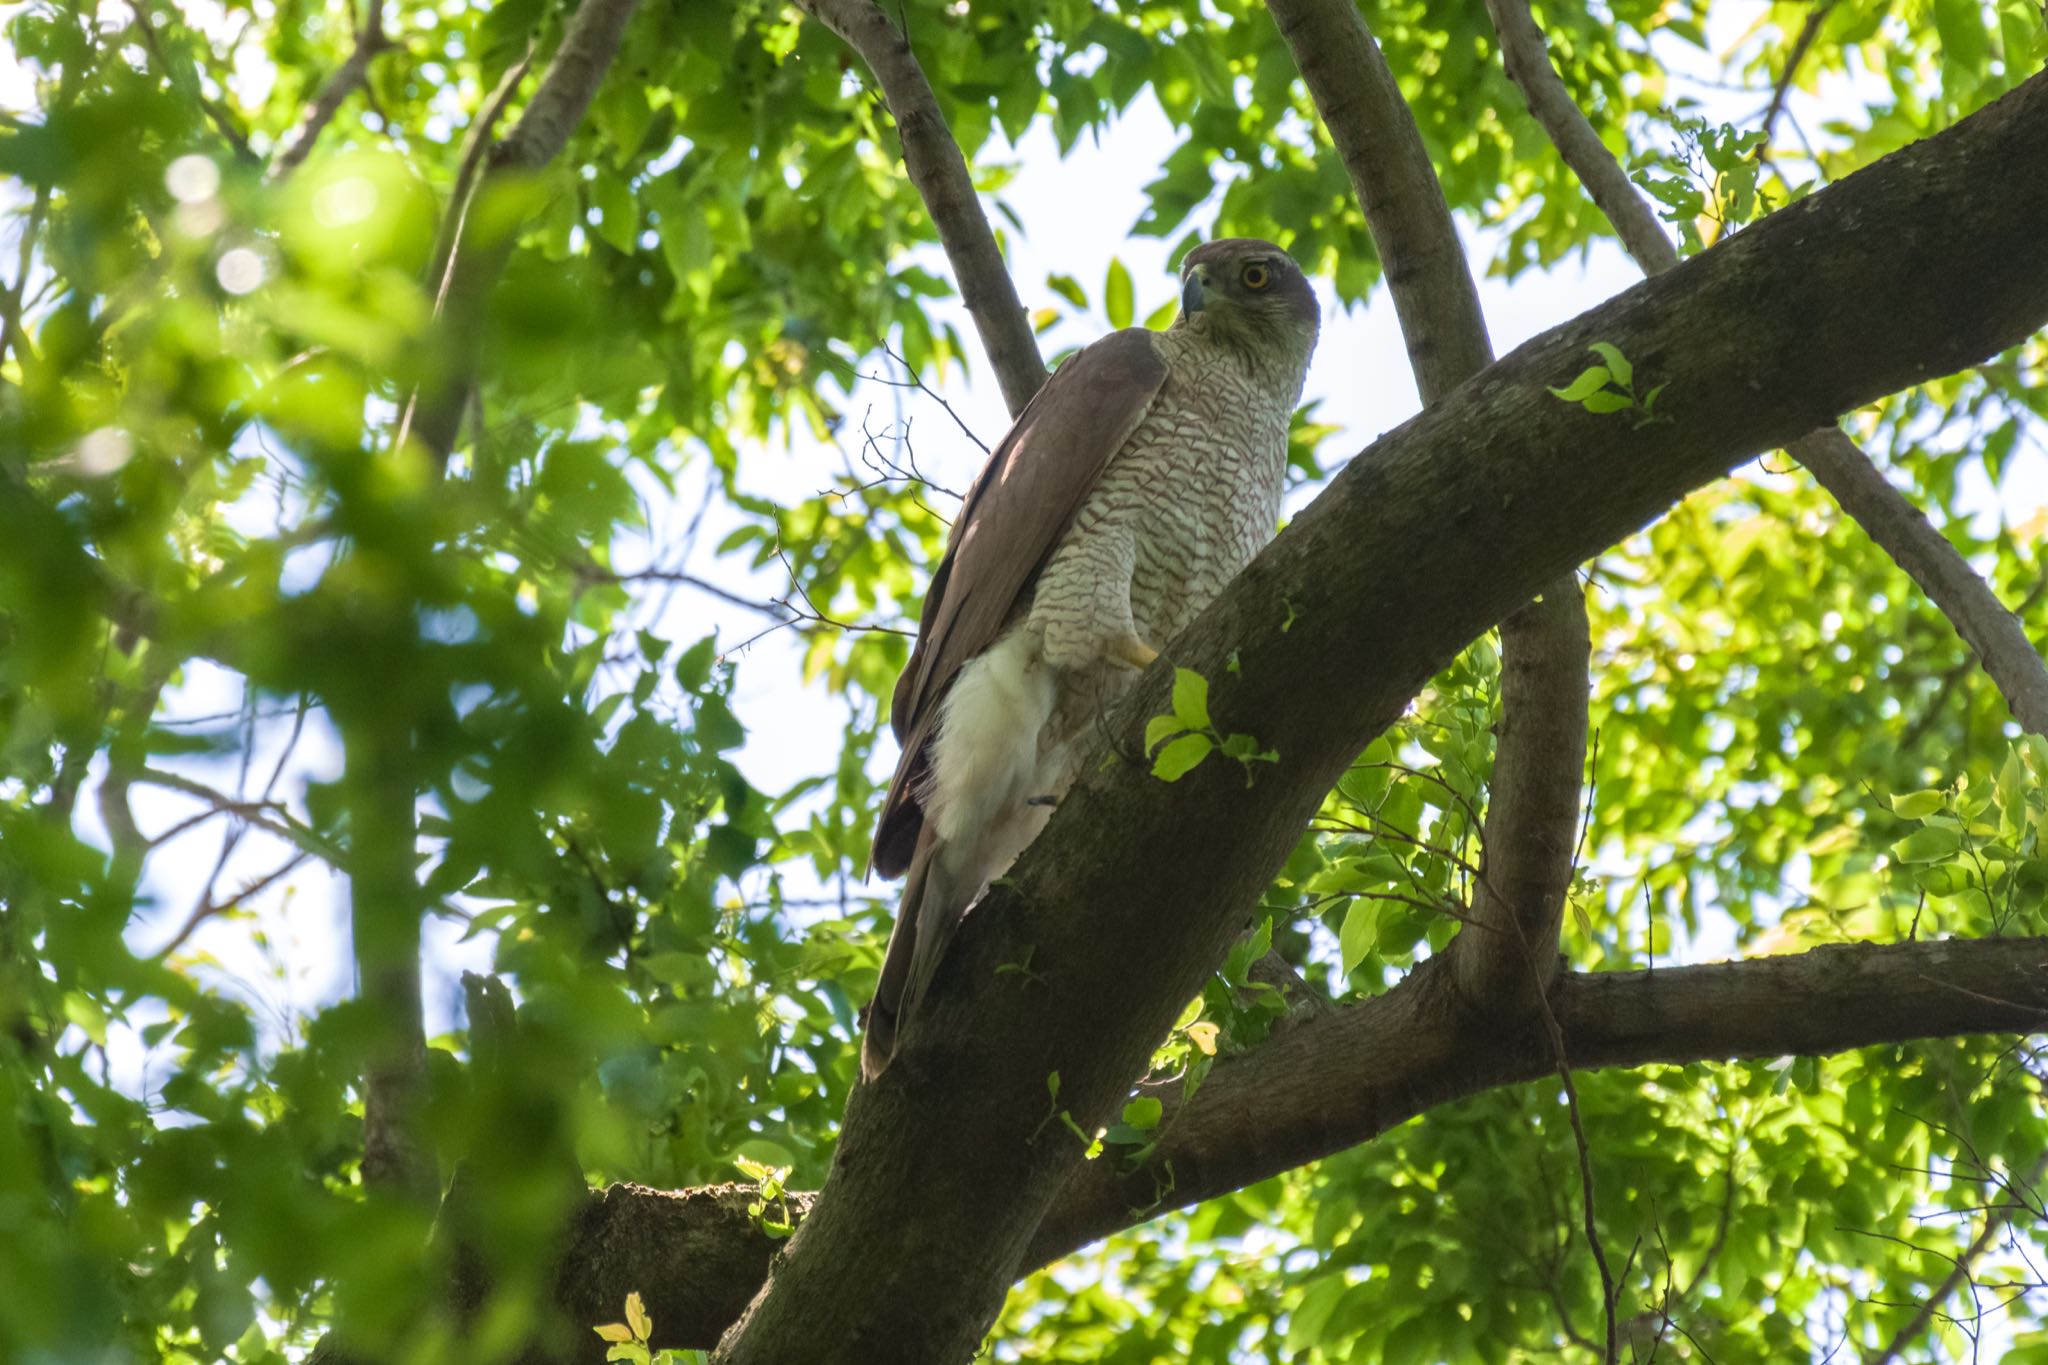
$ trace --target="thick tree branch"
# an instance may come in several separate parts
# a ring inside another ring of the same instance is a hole
[[[967,920],[882,1080],[855,1091],[828,1188],[723,1351],[729,1363],[857,1361],[885,1348],[905,1363],[969,1357],[1082,1152],[1061,1124],[1045,1125],[1049,1075],[1060,1072],[1058,1104],[1086,1129],[1112,1114],[1181,1008],[1221,956],[1323,796],[1356,754],[1460,648],[1574,566],[1642,526],[1692,489],[1860,404],[1966,366],[2017,343],[2048,320],[2048,263],[2035,248],[2048,210],[2048,177],[2013,175],[2048,146],[2048,76],[2038,76],[1947,131],[1886,158],[1515,351],[1362,454],[1167,651],[1172,661],[1207,675],[1219,726],[1253,735],[1280,755],[1249,791],[1235,765],[1206,764],[1170,786],[1120,764],[1091,775],[1063,800],[1046,832]],[[1576,373],[1592,340],[1618,345],[1645,382],[1666,383],[1658,425],[1591,415],[1545,391]],[[1146,718],[1167,708],[1171,669],[1154,667],[1114,718],[1133,750]],[[950,1211],[909,1243],[898,1234],[907,1207]],[[1726,1020],[1731,1036],[1762,1026],[1753,1010]],[[1030,955],[1030,976],[999,970]]]
[[[1147,1085],[1167,1110],[1156,1152],[1135,1171],[1104,1160],[1082,1166],[1034,1237],[1026,1268],[1042,1265],[1125,1226],[1226,1193],[1363,1142],[1440,1104],[1553,1074],[1551,1051],[1537,1033],[1499,1031],[1445,989],[1445,971],[1424,966],[1389,993],[1312,1020],[1245,1055],[1218,1065],[1189,1104],[1180,1104],[1177,1084]],[[1919,1038],[2048,1031],[2048,938],[1831,946],[1796,955],[1639,972],[1563,973],[1553,987],[1552,998],[1574,1070],[1827,1054]]]
[[[904,32],[896,27],[873,0],[798,0],[799,6],[846,42],[872,71],[898,128],[906,170],[932,219],[956,276],[962,301],[974,322],[1011,414],[1015,417],[1046,380],[1046,371],[1024,309],[977,196],[966,161],[940,111],[936,96]]]
[[[2048,734],[2048,668],[2017,618],[1928,519],[1889,482],[1854,441],[1831,425],[1791,442],[1786,448],[1937,605],[1982,663],[2017,720],[2031,732]],[[1549,60],[1543,37],[1524,0],[1488,0],[1509,76],[1522,91],[1531,111],[1617,232],[1626,250],[1648,276],[1676,267],[1679,256],[1644,200],[1572,99]],[[1809,18],[1787,66],[1796,68],[1826,12],[1821,4]],[[2030,163],[2048,175],[2038,153]]]
[[[1441,1104],[1552,1074],[1551,1052],[1534,1033],[1503,1034],[1462,1006],[1443,971],[1425,967],[1388,994],[1301,1021],[1262,1047],[1220,1063],[1190,1102],[1182,1104],[1177,1080],[1143,1086],[1167,1107],[1158,1150],[1134,1171],[1110,1153],[1077,1169],[1031,1240],[1020,1270],[1047,1264],[1101,1237],[1356,1145]],[[1577,1070],[1833,1053],[1912,1039],[2048,1029],[2048,939],[1996,939],[1825,947],[1804,954],[1645,972],[1564,974],[1552,993]],[[571,1228],[557,1303],[579,1327],[613,1319],[628,1292],[643,1293],[661,1345],[696,1349],[713,1344],[763,1280],[778,1243],[744,1213],[751,1191],[737,1185],[678,1192],[618,1185],[592,1194]],[[577,1358],[600,1361],[605,1347],[592,1337]],[[799,1195],[792,1212],[806,1214],[816,1196]]]
[[[476,191],[487,194],[496,182],[533,174],[554,160],[579,124],[615,56],[639,0],[582,0],[549,67],[516,125],[486,155],[487,168]],[[493,224],[489,240],[480,239],[473,221],[465,217],[443,286],[441,312],[447,352],[439,373],[415,394],[401,422],[398,443],[417,440],[438,469],[444,467],[454,447],[474,378],[488,296],[510,257],[516,241],[517,225]],[[461,215],[467,206],[457,203],[452,210]]]
[[[1467,998],[1527,1018],[1529,998],[1554,971],[1554,949],[1571,870],[1588,720],[1590,638],[1582,591],[1569,573],[1501,624],[1503,677],[1502,718],[1482,845],[1481,891],[1474,902],[1471,940],[1458,957]],[[1357,192],[1381,256],[1423,402],[1434,402],[1491,363],[1494,356],[1462,245],[1417,126],[1378,45],[1351,0],[1274,0],[1271,8]]]
[[[274,182],[285,178],[305,160],[321,133],[331,122],[349,96],[366,83],[371,61],[393,45],[385,33],[381,0],[366,0],[367,13],[364,25],[348,58],[319,88],[302,121],[274,161],[266,177]]]
[[[1355,5],[1327,0],[1273,0],[1269,7],[1360,199],[1379,253],[1423,401],[1430,404],[1493,360],[1478,301],[1444,196],[1417,128],[1382,53]]]

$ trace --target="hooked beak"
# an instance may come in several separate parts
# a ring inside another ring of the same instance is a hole
[[[1204,288],[1199,266],[1195,271],[1191,272],[1184,283],[1181,304],[1183,314],[1190,316],[1201,311],[1204,305]]]

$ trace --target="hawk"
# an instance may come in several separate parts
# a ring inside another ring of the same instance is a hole
[[[1057,801],[1092,758],[1096,716],[1273,536],[1278,521],[1291,422],[1319,329],[1319,307],[1302,270],[1275,245],[1256,239],[1219,239],[1193,248],[1183,261],[1181,311],[1169,330],[1122,329],[1086,347],[1059,368],[1021,413],[967,493],[923,606],[916,645],[894,691],[892,725],[903,749],[875,833],[870,865],[885,876],[908,874],[863,1039],[862,1074],[872,1080],[890,1060],[898,1027],[924,993],[951,937],[972,903],[1037,835]]]

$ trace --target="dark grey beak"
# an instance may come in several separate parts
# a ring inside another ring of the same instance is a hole
[[[1184,283],[1182,295],[1182,314],[1191,315],[1201,311],[1204,305],[1204,289],[1199,273],[1191,272]]]

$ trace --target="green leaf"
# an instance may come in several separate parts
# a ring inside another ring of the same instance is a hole
[[[1587,412],[1604,415],[1629,410],[1636,405],[1628,396],[1610,391],[1596,392],[1582,400],[1582,406]]]
[[[1612,377],[1614,383],[1623,388],[1631,388],[1633,380],[1632,365],[1613,344],[1605,342],[1591,343],[1589,349],[1601,357]]]
[[[1108,267],[1104,293],[1105,310],[1111,326],[1118,329],[1130,327],[1134,319],[1134,291],[1131,275],[1120,259],[1112,258]]]
[[[1919,820],[1938,812],[1944,807],[1945,793],[1937,789],[1926,789],[1905,793],[1895,794],[1889,799],[1892,812],[1904,819]]]
[[[1377,947],[1380,901],[1357,896],[1348,905],[1339,932],[1341,971],[1348,976]]]
[[[1161,1118],[1163,1109],[1162,1102],[1155,1097],[1142,1097],[1126,1103],[1121,1114],[1122,1122],[1132,1128],[1142,1131],[1153,1129]]]
[[[1213,744],[1207,735],[1189,734],[1172,741],[1162,749],[1155,760],[1152,771],[1154,776],[1166,782],[1176,781],[1203,761],[1212,750]]]
[[[1958,831],[1933,827],[1924,827],[1894,844],[1891,850],[1892,858],[1906,864],[1937,862],[1955,855],[1961,847],[1961,837]]]
[[[1184,726],[1192,730],[1206,730],[1212,727],[1208,706],[1208,682],[1202,674],[1183,668],[1176,668],[1172,692],[1173,714]]]
[[[1559,399],[1569,402],[1579,402],[1604,388],[1611,377],[1610,372],[1605,366],[1593,366],[1584,370],[1565,387],[1550,387],[1548,391]]]
[[[589,198],[600,217],[595,229],[597,236],[615,250],[625,254],[632,254],[636,249],[639,221],[638,211],[632,189],[616,175],[600,168],[589,185]]]
[[[1054,274],[1047,277],[1046,284],[1053,292],[1079,310],[1087,310],[1088,303],[1085,291],[1073,277],[1062,274]]]
[[[1148,721],[1144,737],[1144,750],[1148,755],[1164,740],[1189,728],[1177,715],[1168,713],[1154,716]]]

